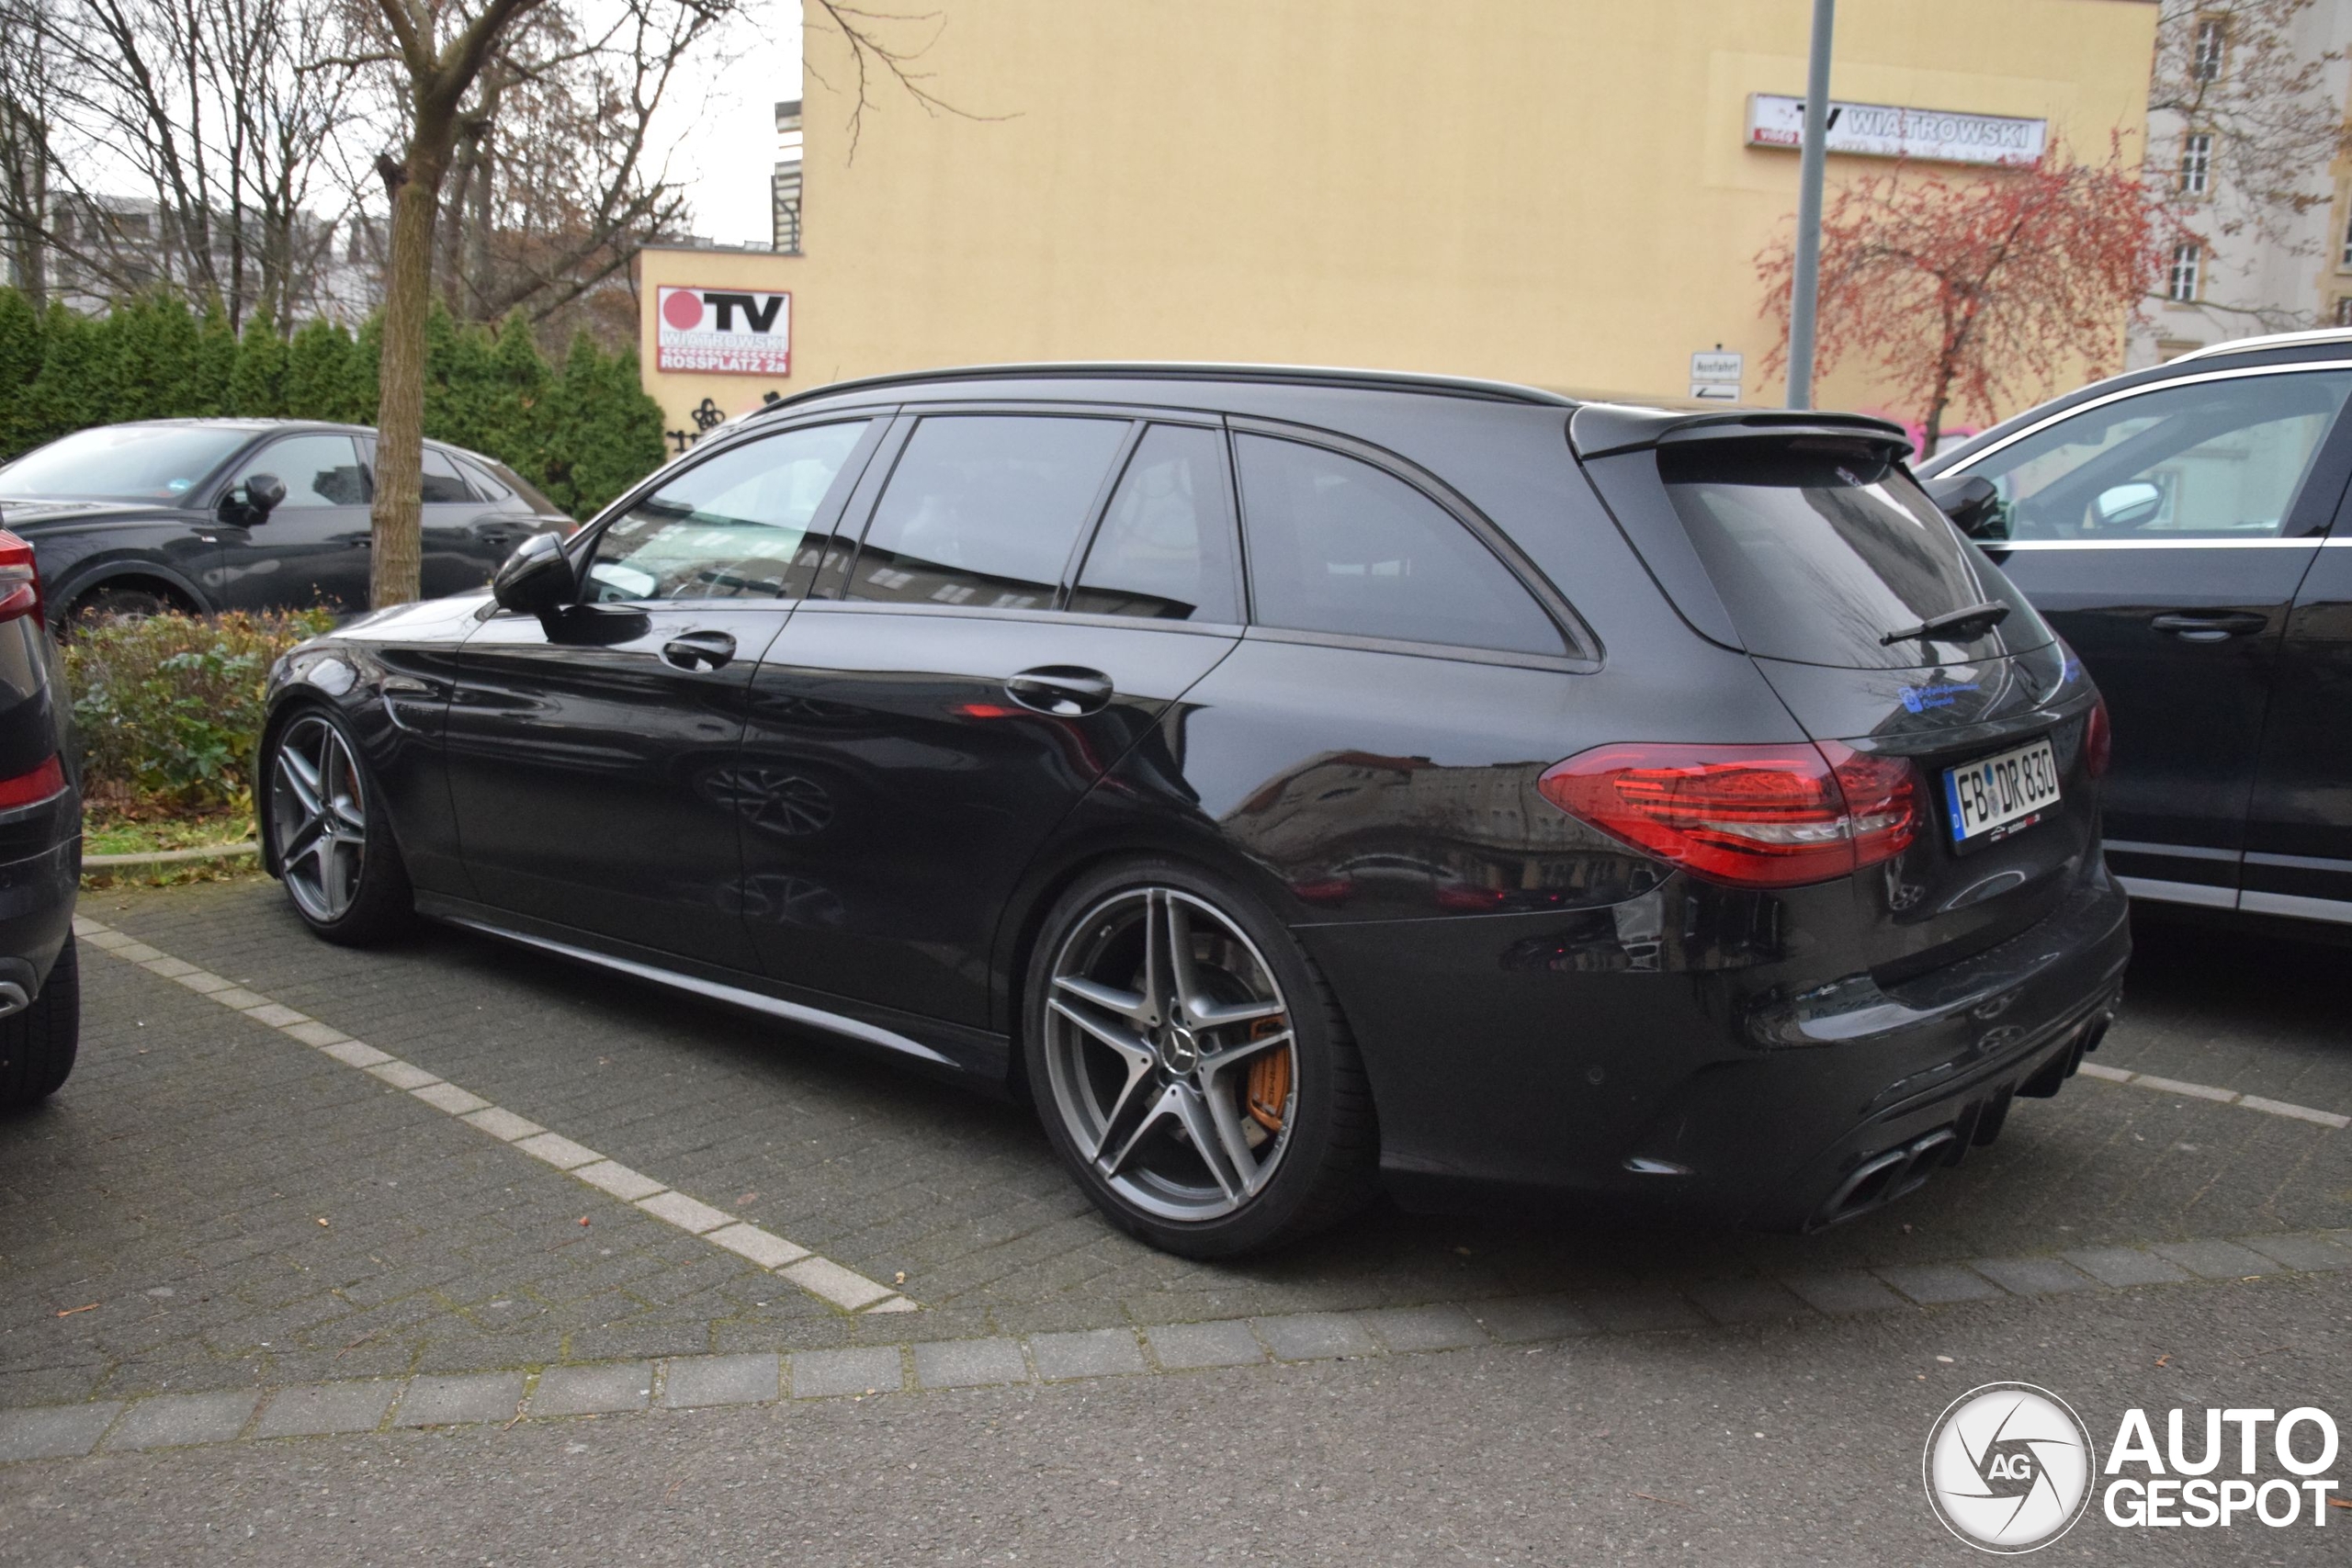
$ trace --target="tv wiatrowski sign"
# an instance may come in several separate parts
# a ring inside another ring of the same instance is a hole
[[[657,370],[739,374],[780,378],[790,375],[791,300],[788,293],[662,286],[657,290]]]
[[[1826,150],[1833,153],[1980,164],[2032,163],[2043,154],[2048,141],[2048,121],[1892,106],[1831,101]],[[1803,141],[1804,102],[1802,98],[1754,93],[1749,96],[1747,138],[1748,146],[1797,149]]]

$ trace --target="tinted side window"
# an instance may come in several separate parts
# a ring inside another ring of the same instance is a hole
[[[1220,433],[1195,427],[1156,425],[1149,429],[1126,468],[1087,555],[1069,607],[1076,612],[1236,624],[1241,618],[1229,489]]]
[[[1130,424],[1123,420],[1058,416],[943,415],[923,419],[910,436],[869,524],[846,595],[849,599],[1014,608],[1050,608],[1058,594],[1063,570],[1114,457]]]
[[[240,486],[257,473],[277,477],[287,490],[280,509],[308,509],[367,504],[369,498],[367,479],[352,440],[345,435],[322,434],[292,436],[271,444],[245,464],[235,480]]]
[[[635,504],[600,535],[587,575],[590,598],[601,601],[785,596],[808,528],[869,423],[860,421],[788,431],[724,451],[691,467]]]
[[[475,499],[455,465],[446,454],[428,446],[423,449],[422,472],[422,503],[426,504],[468,503]]]
[[[1566,651],[1559,630],[1515,577],[1459,520],[1418,490],[1366,462],[1301,443],[1247,434],[1236,438],[1254,621],[1269,626],[1555,656]]]
[[[493,478],[484,469],[470,462],[461,461],[458,466],[473,491],[486,501],[494,502],[505,499],[512,493],[504,485]]]
[[[1992,479],[2000,493],[2008,538],[2022,540],[2208,537],[2279,537],[2313,459],[2352,388],[2352,372],[2328,371],[2237,378],[2165,387],[2073,415],[2007,447],[1964,471]]]

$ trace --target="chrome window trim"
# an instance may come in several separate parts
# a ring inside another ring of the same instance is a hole
[[[2244,857],[2246,863],[2252,865],[2338,873],[2352,873],[2352,861],[2332,858],[2259,852],[2249,852]]]
[[[547,938],[532,935],[467,916],[447,915],[451,923],[713,999],[899,1052],[930,1062],[953,1066],[952,1059],[903,1035],[868,1022]]]
[[[2064,410],[2016,432],[1936,476],[1942,477],[1964,473],[2002,450],[2062,421],[2125,400],[2182,386],[2261,376],[2352,369],[2352,358],[2238,367],[2142,383]]]
[[[2038,539],[2015,541],[1983,539],[1973,541],[1986,551],[2180,549],[2184,548],[2284,548],[2314,549],[2325,545],[2352,545],[2352,538],[2324,539],[2309,536],[2295,537],[2256,536],[2243,538],[2208,536],[2178,539]]]

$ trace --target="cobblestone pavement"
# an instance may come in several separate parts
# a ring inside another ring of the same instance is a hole
[[[2342,954],[2183,929],[2150,928],[2126,1012],[2096,1061],[2133,1082],[2080,1080],[2054,1101],[2020,1103],[2001,1140],[1905,1203],[1819,1238],[1374,1213],[1285,1258],[1213,1267],[1159,1256],[1104,1226],[1061,1174],[1025,1111],[930,1083],[820,1041],[452,931],[431,930],[393,952],[355,953],[310,940],[265,881],[89,896],[85,915],[511,1111],[922,1303],[920,1311],[849,1314],[765,1268],[458,1120],[456,1113],[131,961],[88,954],[83,1064],[51,1105],[0,1126],[0,1407],[84,1406],[82,1448],[272,1432],[271,1422],[399,1423],[447,1405],[456,1419],[696,1401],[695,1387],[800,1395],[888,1385],[888,1368],[917,1387],[1214,1364],[1195,1355],[1254,1361],[1675,1326],[1929,1310],[1973,1298],[2201,1288],[2180,1280],[2338,1270],[2352,1214],[2352,1056],[2335,1002]]]

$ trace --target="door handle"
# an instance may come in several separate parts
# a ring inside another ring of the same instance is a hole
[[[733,659],[737,647],[735,638],[723,631],[688,631],[666,643],[661,651],[663,660],[682,670],[692,671],[706,665],[712,670],[722,668]]]
[[[2205,643],[2218,642],[2260,631],[2268,625],[2268,618],[2262,615],[2245,612],[2222,612],[2210,614],[2165,614],[2154,616],[2150,623],[2154,631],[2176,636],[2184,641]]]
[[[1023,671],[1008,679],[1005,690],[1014,701],[1033,710],[1054,716],[1073,717],[1093,714],[1107,705],[1114,693],[1113,682],[1101,671],[1082,667],[1046,666]]]

